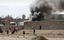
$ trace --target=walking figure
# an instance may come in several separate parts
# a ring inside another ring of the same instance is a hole
[[[14,28],[11,34],[14,34],[16,31],[16,29]]]
[[[33,33],[35,36],[35,29],[33,29]]]
[[[38,28],[41,30],[42,26],[42,25]]]
[[[25,31],[23,31],[23,35],[25,35]]]
[[[1,27],[0,29],[0,33],[3,33],[3,31]]]
[[[5,31],[8,33],[6,34],[9,34],[9,30]]]
[[[33,26],[32,27],[34,36],[35,34],[35,27]]]

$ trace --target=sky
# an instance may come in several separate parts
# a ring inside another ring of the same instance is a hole
[[[29,10],[30,4],[34,1],[32,0],[0,0],[0,17],[4,17],[8,15],[12,16],[14,18],[20,17],[21,18],[24,13],[28,19],[30,12],[30,8]]]

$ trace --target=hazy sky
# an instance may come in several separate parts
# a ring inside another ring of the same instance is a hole
[[[22,14],[24,14],[28,17],[30,13],[29,6],[33,1],[34,0],[0,0],[0,15],[1,17],[5,16],[10,15],[15,18],[18,17],[22,17]]]

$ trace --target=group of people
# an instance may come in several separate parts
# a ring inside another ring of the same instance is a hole
[[[18,28],[14,28],[12,31],[11,28],[10,28],[6,30],[2,30],[4,29],[0,28],[0,32],[1,34],[4,33],[9,34],[13,34],[18,31]]]
[[[0,29],[0,33],[6,32],[6,34],[13,34],[17,32],[18,30],[18,28],[14,27],[13,31],[11,28],[10,28],[6,30],[6,31],[1,28]],[[34,26],[32,27],[33,33],[35,35],[36,30]],[[40,31],[42,29],[42,25],[40,25],[39,28]],[[25,33],[25,31],[23,31],[23,36]]]

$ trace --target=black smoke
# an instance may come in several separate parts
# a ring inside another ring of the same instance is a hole
[[[31,4],[30,8],[30,12],[31,12],[33,19],[32,17],[32,21],[36,21],[34,20],[39,21],[46,19],[45,18],[45,16],[49,16],[52,12],[59,11],[60,11],[64,10],[64,0],[37,0],[32,4]]]
[[[59,5],[61,10],[64,10],[64,0],[62,0],[61,2],[60,0],[60,5]]]

